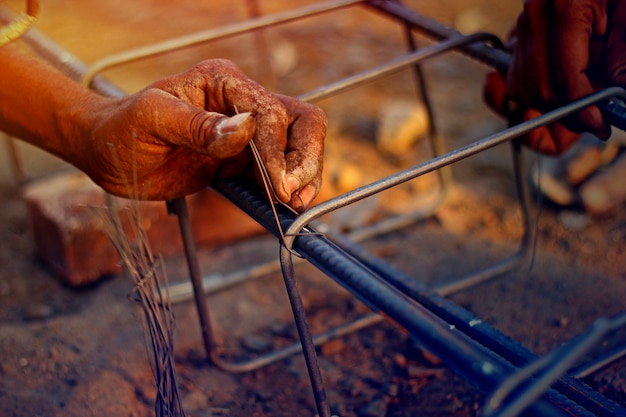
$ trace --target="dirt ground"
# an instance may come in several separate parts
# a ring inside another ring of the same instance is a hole
[[[0,416],[154,416],[154,383],[145,348],[138,306],[128,299],[133,284],[126,275],[112,276],[82,289],[63,286],[35,256],[25,204],[16,188],[1,189],[0,244]],[[534,258],[496,279],[449,297],[537,354],[546,354],[585,330],[597,319],[624,311],[626,296],[626,212],[624,204],[603,215],[591,215],[576,207],[561,208],[539,200],[532,212],[540,214],[536,227],[538,239]],[[522,234],[521,215],[515,199],[508,145],[482,153],[452,166],[453,185],[434,215],[409,226],[368,240],[363,244],[377,255],[429,286],[442,286],[514,254]],[[352,8],[266,32],[274,59],[270,63],[260,60],[251,38],[230,39],[112,70],[106,74],[129,92],[164,74],[184,69],[202,57],[229,57],[276,90],[296,95],[402,53],[402,31],[389,21],[364,10]],[[319,359],[333,413],[343,417],[480,416],[485,396],[388,323],[384,322],[319,347]],[[242,374],[230,374],[206,364],[196,310],[191,300],[174,304],[176,319],[175,354],[183,407],[189,416],[314,416],[315,407],[303,359],[297,355],[262,369]],[[179,2],[177,8],[161,0],[142,0],[131,8],[119,1],[66,3],[56,0],[45,3],[39,28],[88,63],[113,52],[176,35],[242,20],[246,16],[245,1],[216,7],[217,2]],[[319,103],[328,112],[330,123],[326,167],[328,193],[339,192],[383,176],[426,157],[422,152],[403,159],[380,154],[373,144],[382,109],[412,97],[410,74],[403,73]],[[295,340],[295,331],[280,273],[274,272],[207,296],[226,360],[243,360]],[[481,105],[481,86],[486,68],[459,55],[448,55],[425,65],[440,133],[449,150],[501,129],[505,124]],[[296,272],[314,333],[368,312],[366,307],[310,265],[299,264]],[[487,30],[503,36],[517,13],[517,2],[446,0],[435,2],[409,1],[411,8],[465,31]],[[324,220],[340,229],[358,229],[361,224],[419,208],[428,182],[419,181],[345,209]],[[220,248],[199,248],[203,274],[227,273],[274,260],[278,254],[278,243],[272,237],[263,236]],[[584,379],[589,385],[626,407],[626,361],[622,360]],[[171,284],[187,282],[184,259],[175,255],[165,260]],[[602,342],[595,354],[626,341],[624,329]],[[263,2],[262,13],[284,10],[283,2]],[[527,154],[528,166],[538,161],[535,155]],[[17,11],[21,2],[7,2]],[[274,76],[262,70],[272,66]]]

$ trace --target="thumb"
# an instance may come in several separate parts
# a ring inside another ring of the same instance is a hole
[[[206,111],[201,108],[194,106],[163,91],[154,89],[150,97],[151,119],[152,127],[154,136],[164,142],[189,148],[196,152],[219,159],[224,159],[232,157],[240,153],[246,146],[254,135],[256,128],[256,123],[250,112],[242,113],[230,117],[220,113]]]

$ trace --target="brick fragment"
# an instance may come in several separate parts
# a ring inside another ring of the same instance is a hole
[[[71,286],[80,286],[95,282],[104,276],[121,272],[120,257],[105,231],[101,211],[106,205],[106,193],[81,172],[60,174],[35,181],[25,186],[23,193],[28,208],[36,255],[44,261],[63,282]],[[212,190],[207,190],[187,197],[192,228],[196,242],[203,247],[213,247],[233,242],[263,233],[263,228],[236,207]],[[168,256],[180,253],[182,248],[177,218],[168,215],[165,202],[139,202],[138,206],[142,225],[147,233],[153,252]],[[126,218],[125,212],[133,202],[129,200],[116,198],[122,217]]]

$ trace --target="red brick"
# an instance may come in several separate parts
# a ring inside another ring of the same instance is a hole
[[[89,284],[108,274],[118,273],[120,269],[120,257],[106,233],[99,209],[105,207],[105,193],[81,172],[57,175],[33,182],[26,186],[23,194],[28,206],[36,253],[64,283],[73,286]],[[237,208],[214,191],[208,190],[187,197],[192,228],[196,242],[203,247],[214,247],[263,233],[263,229],[255,222]],[[142,225],[147,233],[153,252],[168,256],[182,252],[182,247],[177,218],[168,215],[165,202],[140,202],[138,206]],[[129,200],[116,198],[124,219],[124,211],[133,203]]]

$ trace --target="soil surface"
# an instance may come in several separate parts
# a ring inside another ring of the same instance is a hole
[[[155,389],[137,304],[127,298],[134,285],[126,274],[108,277],[86,288],[67,288],[35,256],[26,207],[17,188],[0,190],[0,416],[154,416]],[[598,319],[622,312],[626,303],[626,212],[624,204],[602,215],[592,215],[577,207],[559,207],[539,198],[530,207],[539,219],[531,225],[539,236],[531,258],[495,279],[448,297],[539,355],[547,354],[586,330]],[[522,218],[515,196],[509,147],[503,145],[451,166],[453,184],[432,216],[362,242],[370,251],[432,288],[439,288],[515,254],[523,233]],[[255,37],[238,37],[140,62],[107,72],[111,80],[130,92],[169,72],[179,71],[206,57],[229,57],[277,91],[297,95],[403,53],[403,32],[392,22],[362,8],[351,8],[263,32],[274,59],[261,60]],[[323,345],[317,350],[332,413],[342,416],[480,416],[486,395],[455,373],[391,324],[384,322]],[[194,303],[190,301],[176,302],[175,358],[183,407],[189,416],[314,416],[315,406],[303,358],[299,354],[255,371],[234,375],[207,364]],[[247,2],[222,3],[183,1],[174,6],[162,0],[143,0],[130,5],[117,1],[72,3],[56,0],[44,4],[39,28],[88,63],[114,52],[166,38],[245,19]],[[387,155],[377,149],[376,140],[384,110],[414,97],[411,73],[401,73],[319,103],[330,116],[324,196],[343,192],[430,157],[419,141],[407,155]],[[281,274],[275,271],[207,295],[225,361],[244,360],[297,340]],[[504,123],[483,107],[480,88],[487,68],[459,55],[449,54],[424,65],[438,127],[446,148],[451,150],[504,128]],[[368,313],[369,309],[309,264],[300,263],[295,270],[314,334]],[[485,30],[504,36],[518,11],[517,2],[444,0],[436,2],[413,1],[408,4],[422,13],[467,32]],[[365,224],[425,207],[434,180],[422,179],[338,211],[325,220],[336,229],[358,231]],[[204,275],[226,274],[277,260],[279,243],[272,237],[262,236],[220,248],[200,248],[199,257]],[[584,378],[584,382],[626,408],[626,363],[623,359]],[[170,284],[188,283],[184,259],[176,255],[165,259]],[[626,341],[624,329],[608,337],[592,351],[596,355]],[[285,10],[284,2],[263,1],[261,13]],[[537,156],[527,154],[528,166],[537,162]],[[16,11],[21,2],[8,1]]]

